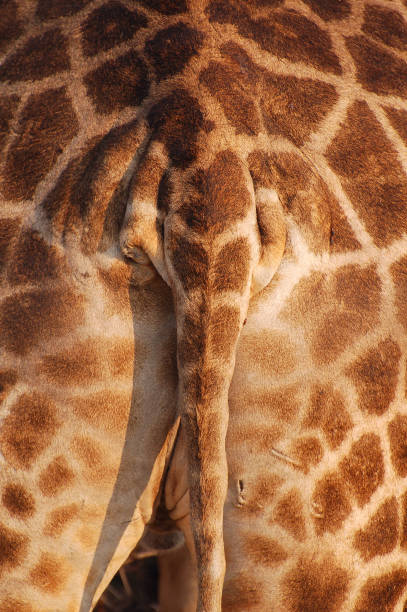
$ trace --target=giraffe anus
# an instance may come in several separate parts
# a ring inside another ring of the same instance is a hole
[[[88,610],[152,517],[160,490],[196,557],[199,611],[220,611],[226,547],[228,573],[224,591],[224,610],[403,610],[407,580],[405,544],[405,397],[406,145],[407,7],[399,1],[172,0],[40,2],[8,2],[2,19],[1,194],[2,301],[0,305],[3,410],[0,439],[3,461],[2,481],[0,593],[4,610]],[[181,512],[189,495],[191,531]],[[231,417],[227,437],[228,467],[224,448],[229,406]],[[175,445],[176,413],[181,418],[181,432]],[[177,369],[171,369],[176,333]]]

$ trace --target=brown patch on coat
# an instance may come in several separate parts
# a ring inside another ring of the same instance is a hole
[[[372,433],[362,435],[360,439],[353,444],[348,455],[340,462],[340,469],[343,477],[357,501],[362,508],[370,499],[372,495],[384,481],[384,464],[382,451],[379,436]]]
[[[0,575],[4,571],[8,571],[12,568],[18,567],[23,561],[27,551],[28,545],[28,538],[9,528],[2,524],[0,524]]]
[[[366,5],[364,12],[364,22],[362,28],[363,32],[370,35],[377,40],[389,46],[402,51],[407,50],[407,25],[400,13],[383,7],[371,5]]]
[[[344,520],[348,517],[351,511],[351,506],[349,502],[343,481],[337,473],[328,473],[316,484],[312,500],[319,515],[313,517],[316,531],[318,535],[328,531],[332,533],[336,532],[342,525]]]
[[[237,0],[212,0],[206,10],[210,22],[229,23],[235,26],[240,35],[253,40],[263,49],[280,58],[285,58],[294,62],[303,62],[323,71],[341,74],[341,69],[338,59],[332,49],[330,37],[313,22],[296,12],[288,10],[274,13],[266,18],[252,19],[249,10]]]
[[[75,503],[59,507],[49,513],[43,530],[44,535],[55,538],[60,536],[68,525],[79,513],[79,506]]]
[[[198,100],[194,98],[182,87],[174,90],[152,107],[147,117],[150,127],[158,140],[164,143],[175,167],[187,168],[195,159],[197,155],[197,145],[198,133],[204,126],[204,120]]]
[[[255,188],[268,187],[275,189],[285,212],[289,214],[301,229],[304,238],[312,250],[317,253],[329,250],[330,246],[331,218],[330,209],[334,199],[323,180],[314,171],[298,154],[289,153],[267,154],[261,151],[254,151],[248,157],[249,168]]]
[[[292,445],[292,455],[300,464],[299,468],[305,473],[309,472],[311,466],[317,465],[322,459],[324,451],[320,441],[315,437],[303,437],[297,439]]]
[[[54,280],[60,275],[66,274],[66,265],[62,253],[58,251],[56,247],[47,243],[38,231],[30,229],[22,232],[12,254],[10,263],[7,272],[9,282],[16,285],[26,283],[41,285],[49,280]]]
[[[262,601],[262,595],[263,589],[262,584],[253,579],[252,575],[246,575],[241,572],[233,578],[226,580],[223,590],[222,601],[222,612],[245,612],[259,605]]]
[[[330,246],[332,252],[337,253],[335,252],[352,251],[361,248],[361,244],[357,239],[341,207],[336,198],[332,197],[330,201],[331,223]]]
[[[165,15],[173,15],[183,13],[187,11],[187,5],[186,0],[139,0],[142,5],[148,9],[152,9],[156,11]]]
[[[303,425],[308,428],[318,427],[323,431],[326,438],[331,449],[337,449],[346,437],[348,432],[352,427],[352,421],[348,413],[345,408],[344,401],[340,393],[336,391],[330,386],[314,386],[311,393],[309,410],[307,415],[304,420]]]
[[[251,80],[248,76],[252,63],[249,66],[249,71],[244,67],[237,65],[225,65],[218,62],[211,61],[207,67],[201,72],[199,77],[200,83],[204,84],[210,92],[220,104],[227,119],[235,129],[237,134],[242,134],[257,135],[261,127],[261,119],[255,97],[256,92],[253,82],[258,71],[256,69]]]
[[[12,406],[9,413],[3,421],[0,432],[0,441],[2,452],[7,462],[18,468],[29,469],[50,443],[60,425],[56,416],[57,410],[55,404],[47,397],[37,392],[22,394]]]
[[[179,22],[157,32],[153,39],[148,40],[145,44],[145,51],[153,65],[158,81],[160,81],[183,71],[193,56],[197,56],[202,46],[204,37],[202,33],[195,29],[190,27],[184,23]]]
[[[105,364],[104,355],[105,343],[103,339],[100,340],[92,338],[82,342],[74,343],[70,349],[65,349],[60,353],[47,355],[43,357],[40,367],[40,371],[51,381],[63,386],[70,385],[81,385],[104,378],[105,370]]]
[[[339,612],[346,597],[349,581],[347,572],[335,563],[331,556],[320,562],[311,560],[300,559],[295,567],[287,573],[283,580],[283,599],[287,612],[314,612],[318,610],[326,612]]]
[[[17,39],[21,34],[23,30],[22,25],[18,18],[18,10],[16,2],[13,0],[7,0],[7,8],[3,7],[2,12],[2,18],[0,21],[0,53],[4,52],[13,40]]]
[[[240,312],[237,308],[233,308],[228,306],[220,306],[211,313],[211,322],[209,328],[209,343],[211,352],[215,357],[220,358],[225,362],[231,359],[231,356],[234,352],[240,329]]]
[[[407,257],[403,257],[391,266],[391,270],[396,296],[395,301],[398,317],[405,330],[407,330]]]
[[[237,239],[223,246],[216,257],[211,276],[211,281],[215,291],[224,291],[228,290],[243,293],[247,284],[249,272],[248,262],[250,261],[250,246],[245,238],[237,238]]]
[[[115,379],[122,377],[127,378],[133,376],[135,365],[142,362],[142,361],[146,356],[146,347],[140,342],[136,342],[132,339],[119,337],[111,341],[110,346],[106,351],[106,359],[111,375]]]
[[[298,414],[300,406],[300,401],[297,396],[299,388],[295,386],[285,387],[275,389],[260,387],[257,389],[251,387],[245,391],[244,395],[246,405],[250,405],[251,409],[251,414],[259,418],[263,417],[268,421],[271,417],[275,422],[284,423],[290,423]]]
[[[131,407],[131,394],[115,392],[105,388],[105,390],[86,395],[82,397],[75,397],[70,399],[69,403],[76,415],[88,423],[109,433],[124,434]]]
[[[404,234],[407,228],[407,215],[405,204],[407,197],[407,182],[396,152],[376,118],[365,102],[355,102],[348,111],[347,117],[341,128],[327,149],[327,158],[332,168],[339,176],[345,190],[356,210],[376,244],[381,247],[387,245]],[[380,70],[384,65],[376,58],[373,63]],[[403,83],[407,84],[407,65]]]
[[[281,545],[274,539],[261,535],[255,535],[248,535],[242,539],[244,539],[243,547],[248,559],[255,564],[259,564],[268,567],[272,567],[280,564],[287,559],[287,553]]]
[[[5,96],[0,97],[0,153],[2,153],[3,148],[6,143],[10,133],[11,122],[16,111],[18,107],[20,101],[19,97],[15,95]],[[0,41],[1,39],[1,25],[0,27]],[[0,44],[0,50],[1,48],[1,42]]]
[[[74,479],[74,473],[70,468],[66,460],[63,456],[59,456],[54,459],[51,462],[41,473],[39,477],[39,487],[44,496],[50,497],[54,497],[71,484]]]
[[[390,553],[396,546],[398,539],[398,507],[396,498],[394,497],[385,501],[371,518],[365,528],[357,531],[354,537],[354,546],[360,553],[364,561],[368,561],[376,556]]]
[[[39,80],[70,69],[70,64],[67,49],[67,42],[60,30],[56,28],[48,31],[41,35],[30,38],[24,46],[13,54],[4,62],[0,68],[0,82],[32,81]]]
[[[239,507],[239,514],[264,516],[264,514],[271,506],[274,501],[276,493],[283,481],[280,477],[274,474],[266,473],[260,473],[253,482],[248,485],[244,479],[239,480],[240,491],[245,501]]]
[[[270,74],[264,77],[264,90],[261,101],[263,116],[266,128],[271,135],[279,135],[284,136],[298,146],[302,146],[315,131],[317,126],[332,108],[338,97],[334,87],[329,84],[309,79],[299,79],[295,77],[278,76]]]
[[[13,598],[7,598],[7,600],[2,600],[0,603],[0,609],[4,612],[38,612],[38,610],[34,608],[29,604],[20,600],[17,600]]]
[[[407,94],[407,63],[391,52],[385,50],[380,46],[374,43],[364,36],[354,36],[346,38],[346,45],[354,60],[357,70],[357,77],[362,86],[368,91],[383,95],[394,95],[405,98]]]
[[[34,497],[21,485],[14,483],[10,483],[4,487],[2,494],[2,502],[10,514],[24,519],[33,516],[35,509],[35,504]]]
[[[75,436],[72,440],[70,447],[72,451],[81,464],[83,477],[91,484],[99,487],[107,484],[113,484],[116,472],[111,465],[107,463],[104,450],[97,442],[86,436]]]
[[[250,364],[250,368],[270,376],[280,377],[293,371],[296,365],[296,358],[293,345],[287,336],[278,332],[269,333],[259,332],[245,338],[244,349],[244,364]]]
[[[336,0],[304,0],[305,3],[322,19],[326,21],[338,20],[343,19],[349,16],[351,11],[351,8],[348,0],[340,0],[340,3]]]
[[[282,498],[278,503],[273,514],[273,521],[280,525],[294,537],[297,541],[304,541],[306,534],[306,528],[302,510],[303,506],[303,503],[298,492],[294,488]]]
[[[85,56],[93,56],[110,49],[132,38],[140,28],[146,27],[148,22],[145,16],[138,12],[129,10],[119,2],[112,0],[91,12],[82,26],[82,45]]]
[[[4,172],[2,184],[2,191],[5,198],[19,200],[32,198],[37,185],[54,165],[57,158],[78,132],[78,122],[71,102],[66,93],[65,88],[58,88],[30,96],[22,112],[19,130],[8,152]]]
[[[71,0],[67,2],[64,0],[39,0],[37,6],[36,15],[41,21],[45,21],[73,15],[82,10],[85,6],[91,2],[91,0]]]
[[[39,561],[35,567],[30,571],[30,578],[34,586],[45,593],[54,594],[60,593],[67,580],[69,573],[68,567],[61,558],[55,556],[49,553],[41,553]]]
[[[407,145],[407,112],[403,109],[392,108],[385,106],[384,109],[394,129],[397,130],[403,140]]]
[[[407,417],[398,413],[388,425],[388,434],[390,443],[391,459],[396,473],[401,477],[407,476]]]
[[[360,596],[354,609],[354,612],[393,612],[396,604],[402,593],[407,582],[407,571],[404,569],[396,569],[377,578],[369,578],[362,588]]]
[[[13,370],[4,370],[0,372],[0,402],[3,402],[7,397],[11,389],[16,383],[18,379],[17,371]]]
[[[227,229],[234,222],[245,218],[252,203],[251,197],[247,187],[242,165],[236,154],[231,151],[226,150],[218,153],[207,170],[201,170],[196,173],[192,182],[196,192],[177,211],[189,228],[201,234],[208,234],[212,236]]]
[[[20,223],[19,219],[10,219],[4,218],[0,220],[0,276],[5,271],[9,262],[9,254],[13,246],[20,227]],[[1,124],[0,127],[1,130]]]
[[[138,107],[148,94],[150,84],[148,78],[147,68],[143,60],[133,50],[115,59],[108,61],[86,75],[84,79],[88,94],[99,114],[107,114],[120,111],[126,107]]]
[[[402,497],[402,514],[401,537],[401,547],[405,549],[407,548],[407,490]]]
[[[379,342],[375,348],[371,348],[358,358],[355,361],[346,371],[347,374],[355,385],[359,399],[359,405],[361,410],[372,414],[380,415],[386,412],[394,398],[398,379],[399,369],[399,363],[401,355],[400,347],[390,338],[384,341]]]
[[[181,235],[177,235],[172,232],[169,240],[172,263],[179,278],[187,292],[193,289],[207,285],[209,272],[209,257],[205,250],[201,245],[192,243]]]

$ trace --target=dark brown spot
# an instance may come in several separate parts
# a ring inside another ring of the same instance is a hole
[[[341,70],[338,59],[332,50],[330,38],[328,34],[320,29],[316,24],[305,17],[294,11],[274,12],[271,17],[266,18],[252,19],[249,11],[244,4],[234,0],[213,0],[206,10],[211,22],[228,23],[234,25],[242,36],[252,39],[263,49],[270,52],[280,58],[286,58],[295,62],[304,62],[322,70],[340,74]]]
[[[232,579],[226,580],[223,591],[222,600],[222,612],[245,612],[261,603],[262,597],[263,586],[253,578],[251,574],[246,576],[245,574],[240,573]]]
[[[331,198],[330,202],[331,220],[331,224],[330,247],[332,252],[352,251],[360,248],[361,246],[354,233],[341,207],[336,198]]]
[[[94,56],[126,41],[133,37],[139,29],[147,26],[147,20],[145,16],[135,11],[130,11],[119,2],[113,0],[90,13],[82,27],[82,44],[85,56]]]
[[[234,352],[240,329],[240,313],[238,309],[225,306],[220,306],[211,313],[211,318],[208,331],[209,335],[209,344],[211,352],[216,356],[222,358],[223,361],[228,361]]]
[[[263,117],[268,132],[273,135],[282,135],[293,141],[296,145],[301,146],[315,130],[318,124],[331,109],[337,98],[337,94],[334,88],[330,85],[322,82],[309,79],[298,79],[294,77],[285,77],[274,75],[266,75],[265,80],[265,89],[262,100]]]
[[[203,42],[203,34],[181,22],[180,22],[158,32],[153,39],[147,41],[145,45],[145,50],[154,67],[158,80],[167,78],[182,71],[191,59],[198,54]]]
[[[12,370],[4,370],[0,372],[0,402],[4,401],[8,395],[11,389],[17,381],[18,376],[16,371]]]
[[[347,370],[347,374],[355,384],[359,398],[360,409],[371,414],[383,414],[388,408],[394,398],[398,378],[399,362],[401,354],[399,346],[391,338],[378,343],[377,347],[369,350],[355,361],[353,365]]]
[[[407,257],[403,257],[392,265],[391,269],[396,295],[396,300],[395,298],[398,316],[405,330],[407,330]]]
[[[407,492],[405,492],[402,498],[402,523],[401,530],[402,528],[401,539],[401,545],[405,550],[407,547]]]
[[[285,576],[283,584],[287,612],[316,612],[317,610],[327,612],[339,612],[346,596],[349,582],[346,571],[337,566],[333,558],[329,557],[320,562],[301,559],[294,568]]]
[[[341,395],[330,387],[314,386],[310,399],[310,406],[308,414],[304,422],[304,426],[309,427],[320,427],[324,433],[329,445],[332,449],[336,449],[343,441],[346,437],[347,433],[352,427],[352,421],[344,406],[344,401]]]
[[[348,456],[344,458],[340,465],[340,469],[344,479],[349,486],[359,505],[363,507],[370,499],[372,495],[382,483],[384,479],[384,465],[382,451],[379,436],[371,433],[364,435],[356,442],[352,446]]]
[[[70,400],[69,404],[73,409],[75,414],[89,423],[95,425],[110,434],[115,433],[123,433],[127,425],[131,403],[131,398],[126,394],[121,394],[108,390],[97,392],[80,397],[76,397]]]
[[[2,275],[7,266],[9,262],[9,254],[13,247],[17,236],[19,231],[20,224],[18,219],[6,219],[0,219],[0,275]]]
[[[105,450],[94,440],[86,436],[75,436],[72,441],[70,447],[75,456],[81,464],[83,477],[90,483],[100,487],[107,483],[111,485],[114,480],[116,473],[106,461]]]
[[[33,496],[22,486],[18,484],[9,484],[3,489],[2,498],[2,502],[9,512],[11,514],[20,518],[26,518],[31,516],[34,514],[35,504]]]
[[[35,392],[31,394],[24,394],[19,397],[2,423],[0,434],[0,441],[3,454],[8,462],[17,468],[29,469],[37,458],[46,448],[55,434],[59,424],[56,416],[56,407],[52,401],[44,395]]]
[[[149,85],[147,69],[145,63],[133,50],[124,55],[103,64],[85,76],[84,80],[88,93],[100,115],[119,111],[126,107],[134,107],[140,105],[149,92]]]
[[[5,570],[19,566],[23,562],[28,545],[28,538],[8,528],[4,525],[0,523],[0,574]]]
[[[278,502],[273,515],[273,520],[280,525],[292,535],[297,541],[303,541],[306,535],[306,531],[304,519],[302,511],[303,504],[298,492],[293,490],[288,493]]]
[[[217,256],[211,276],[214,290],[219,291],[227,290],[244,292],[248,279],[249,270],[248,263],[250,260],[250,248],[246,238],[239,238],[221,248]]]
[[[8,276],[10,283],[15,284],[29,283],[41,285],[48,280],[55,280],[60,272],[61,276],[66,270],[62,255],[55,246],[48,244],[40,234],[34,230],[27,230],[20,235],[18,242],[12,255],[12,260],[8,268]]]
[[[403,109],[391,108],[386,106],[384,109],[392,125],[398,132],[407,145],[407,112]]]
[[[22,112],[19,130],[8,152],[4,172],[2,187],[3,194],[8,199],[27,199],[32,197],[39,182],[43,179],[54,164],[57,158],[76,134],[78,130],[78,122],[71,103],[66,94],[64,88],[50,90],[30,96]]]
[[[208,67],[202,71],[199,78],[201,83],[205,85],[211,93],[218,101],[222,107],[226,117],[235,129],[237,134],[242,134],[256,135],[261,128],[261,119],[254,95],[255,93],[254,87],[258,70],[255,68],[251,79],[247,77],[248,71],[252,70],[252,63],[242,66],[225,65],[211,61]]]
[[[100,379],[102,378],[105,371],[103,358],[106,346],[105,342],[101,339],[94,339],[79,343],[75,343],[71,349],[66,349],[62,353],[47,355],[42,359],[40,369],[49,379],[58,384],[63,386],[68,384],[79,385]]]
[[[8,96],[0,97],[0,153],[1,153],[5,144],[10,133],[10,128],[12,119],[18,107],[19,102],[19,98],[14,95],[12,96]],[[0,35],[0,41],[1,39],[1,33]],[[1,49],[1,42],[0,47]],[[0,28],[1,31],[1,25]]]
[[[45,290],[35,290],[25,291],[4,299],[0,306],[0,325],[2,332],[0,339],[0,345],[18,355],[24,355],[40,342],[44,342],[56,335],[61,335],[81,322],[83,318],[83,302],[81,296],[75,295],[71,289],[51,289]]]
[[[175,166],[185,168],[193,162],[197,153],[197,138],[199,131],[203,128],[204,120],[198,101],[190,96],[185,89],[177,89],[154,105],[148,116],[148,121],[158,140],[162,141],[166,146],[169,154]]]
[[[332,0],[304,0],[318,16],[327,21],[343,19],[350,15],[351,8],[348,0]]]
[[[13,0],[3,0],[1,6],[0,33],[0,53],[4,52],[13,40],[19,37],[23,30],[20,22],[17,16],[17,3]]]
[[[36,14],[41,21],[45,21],[62,17],[70,16],[82,10],[92,0],[71,0],[67,3],[66,0],[39,0],[37,5]]]
[[[208,256],[205,250],[201,245],[192,243],[182,236],[172,234],[170,239],[172,258],[172,263],[178,276],[186,291],[207,285],[208,280],[209,268],[209,261]]]
[[[186,0],[139,0],[142,5],[149,9],[153,9],[163,14],[167,15],[171,15],[183,13],[187,11],[187,7]]]
[[[366,226],[367,230],[378,246],[384,246],[403,235],[407,230],[407,215],[405,204],[407,197],[407,180],[400,164],[397,154],[378,121],[365,102],[355,102],[348,112],[346,120],[327,150],[327,156],[331,166],[339,175],[346,192]],[[376,66],[382,66],[378,61],[374,60]],[[407,83],[407,78],[402,82]]]
[[[398,508],[396,498],[394,497],[385,501],[371,518],[365,528],[355,533],[354,540],[354,545],[359,551],[365,562],[378,555],[384,555],[389,553],[396,547],[398,536]]]
[[[333,473],[324,476],[316,485],[312,499],[318,516],[314,516],[315,529],[319,535],[327,531],[333,533],[341,527],[343,522],[351,512],[351,508],[343,482],[337,474]]]
[[[407,94],[407,63],[395,55],[391,52],[385,50],[364,36],[348,37],[346,42],[348,49],[352,55],[357,69],[358,78],[363,87],[372,92],[383,95],[394,95],[405,98]]]
[[[393,420],[389,423],[388,432],[390,442],[391,456],[392,461],[397,474],[401,477],[407,476],[407,417],[400,414],[397,414]]]
[[[246,182],[240,162],[236,155],[230,151],[224,151],[217,155],[207,171],[200,171],[194,178],[195,194],[177,210],[177,214],[181,216],[187,225],[196,232],[213,234],[222,231],[234,221],[244,218],[248,212],[251,202],[250,194],[246,186]]]
[[[65,38],[62,34],[59,29],[54,29],[40,35],[32,38],[20,49],[8,58],[0,68],[0,82],[8,81],[13,82],[23,80],[36,80],[44,78],[65,70],[70,70],[70,65],[67,50],[67,46]]]
[[[76,517],[79,511],[79,506],[74,503],[68,505],[59,507],[52,511],[48,514],[46,523],[43,531],[44,535],[56,538],[60,536],[69,523]]]
[[[366,5],[364,15],[364,21],[362,29],[365,33],[370,35],[377,40],[386,44],[391,47],[404,51],[407,50],[407,25],[400,13],[383,7],[371,5]]]
[[[260,535],[249,535],[244,538],[244,543],[243,547],[248,559],[257,565],[258,564],[266,566],[274,566],[282,563],[287,558],[287,554],[283,547],[275,540],[266,536]]]
[[[361,593],[353,612],[393,612],[396,604],[402,593],[407,582],[407,571],[403,569],[397,569],[387,574],[383,575],[378,578],[371,578],[367,580],[361,591]]]
[[[46,593],[55,594],[59,593],[65,585],[69,573],[67,567],[62,560],[48,553],[42,553],[39,561],[35,567],[30,571],[30,578],[33,584],[40,590]]]
[[[41,473],[39,479],[39,488],[43,494],[49,497],[54,497],[60,493],[64,489],[71,484],[74,478],[74,474],[70,468],[66,460],[63,456],[57,456]]]
[[[323,448],[319,440],[314,437],[303,437],[297,439],[292,446],[292,452],[293,456],[300,464],[300,469],[307,474],[311,466],[316,465],[320,462],[323,456]]]

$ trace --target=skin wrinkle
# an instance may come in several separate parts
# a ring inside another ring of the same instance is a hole
[[[405,606],[406,495],[405,397],[407,262],[406,4],[404,0],[252,0],[105,0],[95,3],[85,0],[10,0],[1,6],[0,51],[4,57],[0,70],[0,457],[0,612],[88,612],[141,539],[134,555],[159,554],[159,605],[163,610],[283,612],[389,612]],[[140,607],[148,586],[143,578],[136,603]],[[168,533],[183,533],[168,545]]]

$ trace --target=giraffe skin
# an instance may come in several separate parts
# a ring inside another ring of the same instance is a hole
[[[157,313],[165,288],[150,265],[172,289],[177,332],[178,408],[184,434],[184,470],[172,477],[191,493],[191,519],[198,570],[198,610],[219,610],[224,567],[222,513],[227,486],[225,443],[229,403],[231,418],[228,433],[229,487],[225,508],[225,544],[228,562],[224,609],[338,610],[397,609],[405,585],[403,467],[405,328],[404,304],[406,197],[406,7],[400,2],[285,2],[273,1],[154,2],[9,3],[3,38],[6,56],[0,71],[2,120],[7,132],[2,173],[5,294],[1,306],[2,342],[6,351],[5,387],[15,388],[24,368],[42,391],[11,398],[3,423],[2,446],[6,463],[27,472],[35,464],[44,467],[50,437],[61,443],[53,400],[66,408],[70,400],[43,393],[37,367],[48,381],[59,362],[59,382],[65,382],[85,355],[57,359],[62,336],[102,334],[94,313],[107,294],[130,323],[129,275],[138,291],[152,292],[132,319],[142,322]],[[6,517],[6,561],[21,581],[21,562],[27,542]],[[28,568],[32,589],[49,583],[47,576],[54,565],[45,552],[38,568]],[[95,448],[74,433],[68,456],[95,457]],[[97,299],[92,288],[99,269],[114,266],[103,257],[116,259],[117,274],[105,274]],[[160,440],[161,445],[175,417],[169,400]],[[65,466],[54,457],[47,474],[55,482]],[[149,353],[173,354],[156,341]],[[161,449],[157,443],[154,452],[143,450],[151,465]],[[104,351],[99,345],[88,360],[93,364]],[[44,478],[38,478],[42,496],[47,497]],[[29,496],[36,477],[29,471]],[[27,438],[16,440],[16,431],[25,430]],[[115,296],[119,287],[125,288],[126,298]],[[171,324],[168,310],[165,328],[169,336]],[[174,380],[163,383],[174,393]],[[101,563],[95,583],[106,569]]]

